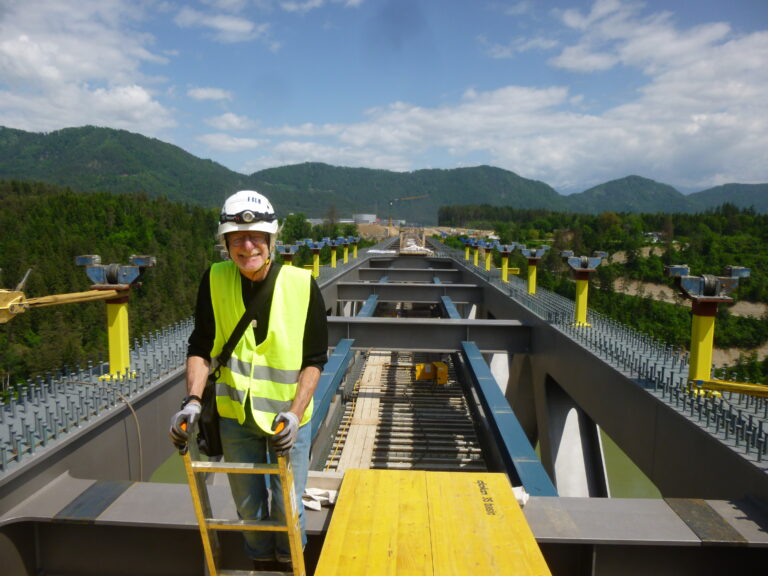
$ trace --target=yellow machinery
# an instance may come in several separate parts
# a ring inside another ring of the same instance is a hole
[[[750,395],[760,397],[768,397],[768,385],[737,382],[721,380],[692,380],[688,383],[694,391],[717,395],[721,392],[730,392]]]
[[[127,373],[130,368],[128,317],[127,303],[131,288],[139,286],[145,268],[156,265],[156,259],[151,256],[131,256],[131,265],[120,265],[116,264],[102,265],[99,255],[77,256],[76,264],[85,268],[89,278],[94,283],[89,291],[54,295],[27,299],[23,291],[23,287],[29,274],[28,272],[15,290],[0,290],[0,324],[7,322],[17,315],[29,309],[41,307],[100,300],[105,300],[107,304],[107,311],[110,375],[117,376]]]
[[[446,384],[448,380],[448,368],[446,363],[442,362],[434,362],[430,363],[419,363],[415,364],[415,380],[420,381],[433,381],[438,384]]]

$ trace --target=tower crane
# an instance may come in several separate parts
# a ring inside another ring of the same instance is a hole
[[[416,195],[397,198],[390,199],[389,203],[388,225],[390,229],[392,226],[392,217],[391,213],[393,204],[400,201],[405,201],[418,199],[425,198],[429,196],[429,194],[422,194],[420,195]]]

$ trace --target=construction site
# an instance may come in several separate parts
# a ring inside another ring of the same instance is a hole
[[[246,467],[202,458],[193,447],[182,458],[168,440],[167,422],[185,393],[185,355],[192,319],[131,342],[122,316],[130,300],[122,293],[153,260],[143,256],[121,269],[80,260],[103,293],[110,327],[110,365],[91,366],[37,380],[0,407],[0,563],[4,576],[252,574],[239,532],[250,529],[285,529],[292,539],[293,574],[566,575],[719,574],[734,570],[753,571],[768,560],[768,402],[764,387],[711,379],[713,311],[748,272],[735,267],[722,277],[702,279],[683,266],[668,270],[693,304],[691,350],[682,351],[591,311],[588,304],[588,282],[602,256],[563,254],[578,289],[573,301],[536,286],[536,265],[546,249],[469,239],[463,250],[451,249],[420,229],[404,229],[366,250],[348,244],[333,265],[312,268],[327,308],[329,356],[314,396],[310,473],[305,501],[308,542],[303,554],[295,540],[295,515],[282,527],[249,526],[238,520],[225,473],[292,474],[289,461]],[[614,498],[604,444],[606,434],[662,496]],[[3,323],[30,307],[57,304],[27,300],[21,290],[0,292]],[[186,474],[176,482],[149,482],[154,469],[182,459]],[[528,270],[510,270],[507,257],[517,249],[527,258]],[[489,254],[500,252],[503,266],[494,268]]]

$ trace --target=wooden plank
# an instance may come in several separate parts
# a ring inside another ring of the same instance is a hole
[[[492,575],[499,574],[546,575],[550,572],[519,506],[506,476],[502,474],[380,470],[347,470],[316,570],[316,576],[328,576],[338,574],[367,576],[405,574],[438,576],[475,574]]]
[[[425,476],[424,472],[379,471],[379,474],[369,474],[370,471],[352,469],[345,474],[334,514],[316,570],[315,575],[359,574],[394,575],[401,574],[432,575],[431,550],[429,539],[423,532],[428,523]],[[339,505],[343,500],[346,504]]]
[[[427,475],[427,488],[430,507],[430,525],[435,574],[458,575],[475,573],[484,574],[550,574],[549,570],[527,522],[515,498],[507,477],[503,474],[476,473],[432,472]]]
[[[390,353],[382,354],[371,353],[368,357],[365,368],[361,376],[355,408],[347,434],[347,438],[336,469],[341,472],[355,468],[370,468],[379,416],[379,396],[381,392],[381,385],[382,367],[390,358]]]

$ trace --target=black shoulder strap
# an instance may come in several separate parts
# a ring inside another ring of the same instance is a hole
[[[265,302],[269,291],[265,285],[252,296],[244,313],[216,359],[216,367],[214,373],[217,378],[221,366],[227,364],[235,347],[242,336],[246,328],[251,322],[261,304]]]

